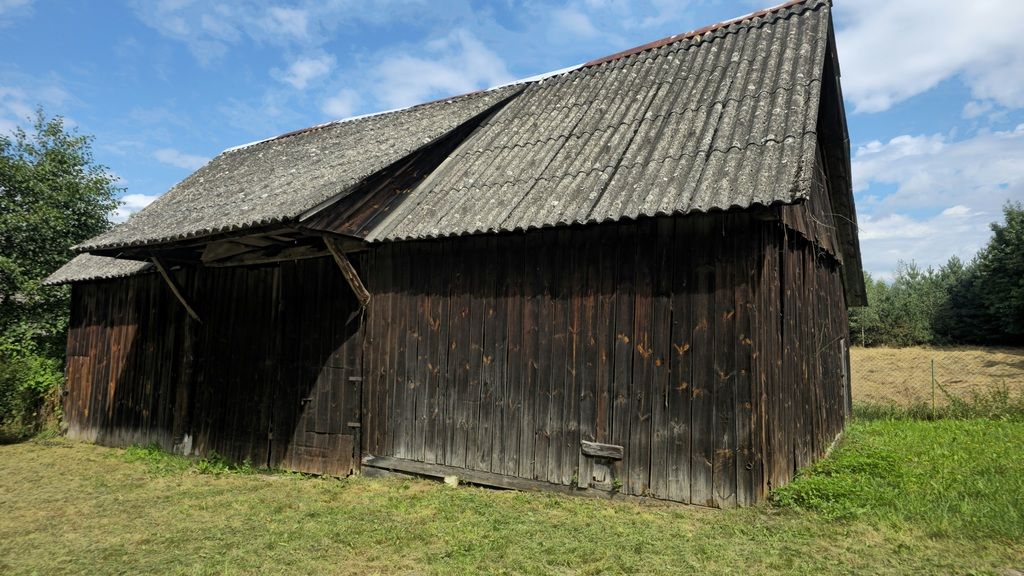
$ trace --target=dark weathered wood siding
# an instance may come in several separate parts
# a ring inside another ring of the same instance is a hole
[[[754,504],[823,452],[842,429],[849,397],[844,369],[847,320],[839,264],[828,241],[827,207],[808,204],[782,210],[651,219],[635,222],[428,241],[379,244],[353,258],[373,296],[364,316],[334,260],[323,258],[256,267],[187,269],[175,272],[178,283],[200,313],[202,324],[191,320],[158,275],[75,285],[69,345],[67,415],[72,436],[114,445],[155,442],[167,448],[304,471],[343,475],[358,467],[358,453],[564,486],[599,489],[713,506]]]
[[[165,448],[199,454],[216,453],[232,460],[312,472],[347,474],[357,465],[358,427],[361,383],[359,309],[346,282],[332,260],[323,258],[261,267],[192,269],[174,273],[181,288],[199,311],[202,323],[193,322],[158,275],[78,284],[73,287],[71,323],[68,340],[68,379],[65,415],[71,436],[110,445],[157,443]]]
[[[628,493],[715,506],[743,505],[761,500],[769,487],[789,480],[795,468],[820,455],[841,429],[845,413],[841,340],[847,328],[838,267],[831,255],[779,223],[744,214],[642,220],[638,222],[376,246],[366,255],[365,280],[374,297],[368,310],[366,328],[365,451],[369,454],[582,487],[592,484]],[[623,446],[622,460],[599,460],[581,453],[581,441]],[[610,466],[612,478],[593,480]]]

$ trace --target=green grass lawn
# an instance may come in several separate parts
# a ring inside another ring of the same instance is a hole
[[[0,573],[27,574],[376,574],[666,574],[689,573],[754,574],[1001,574],[1009,568],[1024,569],[1024,423],[988,420],[938,421],[855,421],[835,453],[778,494],[776,503],[752,509],[718,511],[675,505],[643,504],[443,485],[422,480],[327,479],[230,471],[217,462],[197,462],[141,449],[117,450],[53,439],[0,446]]]

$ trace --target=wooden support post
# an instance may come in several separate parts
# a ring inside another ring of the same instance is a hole
[[[161,260],[154,255],[151,260],[165,281],[172,292],[180,303],[184,306],[190,317],[197,322],[201,323],[199,316],[185,298],[174,280],[170,275]]]
[[[363,308],[369,303],[371,296],[368,290],[364,286],[351,262],[343,252],[335,239],[324,235],[324,241],[346,280],[352,289]]]

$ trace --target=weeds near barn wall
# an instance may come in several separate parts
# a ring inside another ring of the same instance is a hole
[[[15,439],[58,428],[61,417],[60,410],[60,390],[63,378],[61,361],[38,352],[32,344],[16,343],[0,336],[0,437]]]
[[[218,475],[227,474],[240,474],[247,475],[261,473],[272,473],[276,471],[259,469],[247,460],[240,464],[230,462],[215,452],[201,458],[195,458],[168,453],[156,445],[140,446],[136,445],[126,448],[119,456],[125,462],[143,464],[150,473],[155,475],[196,474]]]

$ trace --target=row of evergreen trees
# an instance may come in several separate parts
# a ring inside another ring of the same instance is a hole
[[[914,263],[901,263],[892,281],[887,282],[865,275],[869,306],[850,310],[851,337],[855,344],[867,346],[904,346],[928,344],[1024,344],[1024,205],[1018,202],[1004,206],[1005,224],[991,224],[993,236],[985,248],[968,264],[954,256],[938,269],[922,269]]]

